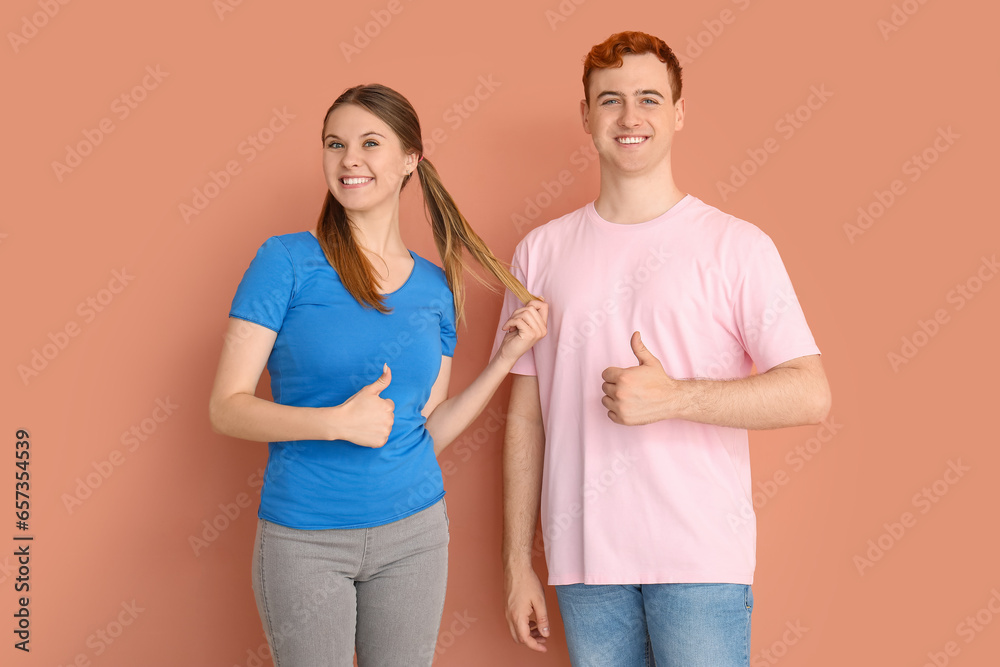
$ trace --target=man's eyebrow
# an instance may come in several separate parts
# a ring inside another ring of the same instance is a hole
[[[638,89],[632,94],[636,97],[647,96],[656,96],[662,99],[666,99],[664,95],[655,89]],[[623,98],[626,97],[625,93],[621,91],[603,91],[598,95],[596,99],[599,100],[604,97],[619,97]]]

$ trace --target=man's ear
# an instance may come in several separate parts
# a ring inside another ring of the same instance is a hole
[[[589,126],[588,111],[589,113],[589,105],[586,99],[580,101],[581,118],[584,131],[589,134],[591,133]]]
[[[685,116],[685,99],[681,97],[674,106],[675,108],[675,131],[682,129]]]

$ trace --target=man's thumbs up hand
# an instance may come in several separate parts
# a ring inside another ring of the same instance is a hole
[[[628,425],[639,425],[652,423],[667,418],[664,411],[668,400],[678,382],[667,375],[658,359],[642,342],[640,333],[637,331],[632,334],[630,345],[639,365],[627,368],[609,367],[602,373],[604,397],[601,402],[608,411],[608,417],[617,424]]]

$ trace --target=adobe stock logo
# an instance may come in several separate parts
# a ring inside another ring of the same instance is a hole
[[[61,6],[67,5],[71,0],[38,0],[37,4],[43,11],[37,11],[30,15],[23,15],[19,32],[8,32],[7,37],[15,54],[19,53],[20,48],[25,45],[38,34],[39,30],[48,25],[49,21],[61,12]]]
[[[582,486],[581,491],[582,500],[572,502],[566,512],[560,512],[552,515],[549,523],[544,528],[544,540],[551,542],[556,540],[578,520],[584,516],[584,511],[587,505],[594,502],[604,495],[634,468],[638,464],[643,465],[642,461],[626,447],[616,454],[615,458],[603,470],[590,473]]]
[[[446,123],[451,132],[457,131],[483,104],[492,97],[503,82],[497,81],[492,73],[485,75],[479,75],[475,87],[465,96],[458,101],[453,103],[442,115],[442,121]],[[439,126],[424,133],[424,156],[431,157],[437,148],[449,140],[449,132]]]
[[[213,0],[212,4],[220,21],[224,21],[226,17],[226,14],[234,12],[238,6],[242,5],[243,0]]]
[[[355,27],[353,39],[350,43],[341,41],[339,47],[347,63],[351,62],[352,58],[361,54],[392,22],[396,16],[402,13],[405,8],[400,0],[389,0],[385,8],[369,11],[373,19]]]
[[[966,645],[971,644],[992,622],[1000,613],[1000,591],[995,587],[990,590],[990,597],[976,612],[966,615],[964,619],[958,623],[955,629],[955,634],[963,640]],[[942,647],[941,651],[927,651],[928,660],[921,667],[944,667],[950,663],[952,658],[957,657],[962,649],[956,640],[948,640]]]
[[[457,612],[453,612],[452,616],[453,620],[449,619],[444,619],[441,624],[441,631],[434,652],[433,657],[439,657],[455,644],[458,638],[467,632],[469,629],[478,619],[470,614],[466,609],[461,615]]]
[[[790,647],[795,646],[810,629],[802,625],[800,619],[794,622],[786,621],[785,630],[780,639],[774,641],[769,646],[753,656],[751,660],[751,667],[766,667],[777,664],[780,660],[788,654]]]
[[[548,9],[544,12],[544,16],[552,30],[555,31],[560,23],[566,22],[571,15],[573,15],[578,7],[586,3],[587,0],[562,0],[554,9]]]
[[[801,310],[794,293],[791,289],[783,289],[772,295],[770,303],[760,314],[759,318],[746,324],[744,335],[746,344],[753,344],[776,323],[782,321],[782,315],[790,310]],[[713,356],[694,365],[694,378],[720,379],[731,377],[747,354],[741,342],[732,339],[728,347],[715,352]],[[728,285],[728,280],[720,266],[711,266],[705,277],[718,281],[718,285]]]
[[[86,638],[85,644],[95,658],[102,655],[109,650],[116,640],[122,636],[127,628],[135,623],[141,613],[145,611],[145,607],[139,607],[135,598],[130,602],[122,601],[120,605],[121,609],[109,621]],[[90,667],[93,663],[87,652],[79,652],[65,667]],[[57,667],[64,667],[61,663]]]
[[[887,355],[888,362],[894,373],[898,373],[901,367],[911,362],[923,348],[927,346],[943,327],[951,321],[951,315],[946,308],[940,307],[935,310],[930,318],[917,320],[917,328],[909,335],[901,336],[899,351],[890,351]],[[1000,264],[995,253],[990,257],[982,256],[977,270],[964,281],[956,284],[946,295],[946,302],[953,305],[953,312],[961,311],[1000,271]]]
[[[737,15],[732,9],[722,9],[717,18],[702,20],[704,29],[689,37],[683,46],[674,50],[682,67],[688,67],[721,37],[727,26],[732,25],[737,19]],[[733,4],[737,5],[740,11],[745,11],[751,4],[751,0],[732,0]]]
[[[595,308],[585,313],[586,320],[572,325],[561,335],[558,347],[558,353],[567,355],[573,354],[584,348],[589,340],[603,328],[621,310],[628,312],[628,308],[634,301],[634,296],[642,291],[644,285],[654,279],[659,271],[669,264],[673,254],[665,243],[658,248],[650,246],[646,255],[642,260],[635,263],[635,268],[631,273],[623,275],[613,286],[613,295],[606,299]]]
[[[51,164],[58,182],[62,183],[66,176],[82,165],[84,159],[92,154],[98,145],[117,128],[114,122],[110,117],[103,117],[94,128],[84,128],[81,132],[84,138],[73,144],[65,144],[64,163],[54,159]],[[129,90],[122,93],[111,102],[109,110],[121,121],[127,119],[138,106],[147,99],[149,93],[158,88],[165,79],[169,76],[169,72],[163,72],[159,65],[145,67],[145,76]]]
[[[746,184],[769,160],[771,156],[779,151],[781,144],[776,137],[768,137],[759,148],[747,148],[746,153],[749,157],[738,164],[732,164],[729,178],[725,181],[716,181],[717,189],[724,202]],[[778,118],[774,125],[774,130],[787,142],[813,117],[815,113],[824,107],[834,93],[826,88],[825,84],[810,86],[810,93],[800,105]]]
[[[188,224],[203,211],[230,186],[234,178],[242,173],[244,166],[254,161],[296,117],[284,107],[280,110],[273,106],[271,118],[254,133],[248,135],[235,148],[236,153],[244,158],[242,163],[236,159],[229,159],[219,171],[210,170],[202,186],[193,187],[191,200],[178,204],[178,210],[182,219]]]
[[[917,526],[918,516],[907,510],[900,515],[898,521],[883,523],[884,532],[866,542],[867,550],[853,557],[853,562],[860,576],[864,576],[866,569],[870,569],[886,555],[905,535],[907,531]],[[925,486],[911,497],[911,504],[922,515],[929,513],[972,468],[963,464],[960,458],[947,461],[947,466],[940,478]]]
[[[91,462],[92,471],[75,478],[76,484],[72,491],[61,495],[61,499],[68,513],[72,514],[104,484],[127,459],[126,454],[116,448],[108,454],[107,458]],[[130,454],[135,452],[159,429],[160,425],[168,420],[180,406],[167,397],[155,399],[154,406],[149,415],[136,424],[131,425],[130,429],[121,433],[120,441]]]
[[[750,499],[742,499],[738,510],[739,514],[727,513],[727,522],[734,533],[739,532],[747,524],[756,520],[755,511],[759,511],[778,495],[779,490],[790,483],[795,473],[801,472],[809,462],[815,459],[843,428],[843,424],[837,423],[832,416],[822,421],[814,436],[797,445],[786,453],[784,461],[792,470],[791,474],[783,468],[776,469],[770,477],[754,482]]]
[[[569,186],[575,182],[576,176],[568,169],[562,169],[549,180],[544,179],[539,182],[539,188],[533,196],[525,197],[523,201],[526,205],[522,211],[511,214],[511,220],[515,229],[519,235],[523,235],[524,229],[532,227],[536,222],[541,214],[553,204]],[[572,152],[568,159],[569,164],[574,166],[577,173],[583,173],[600,157],[593,143],[588,141]]]
[[[908,192],[906,183],[899,177],[890,182],[886,190],[873,190],[873,199],[866,204],[857,208],[857,217],[855,223],[844,223],[843,229],[849,242],[854,245],[856,239],[873,227],[903,195]],[[961,136],[953,131],[950,125],[946,128],[942,126],[937,128],[935,138],[920,151],[913,154],[903,162],[900,168],[903,175],[908,176],[909,183],[916,183],[940,159],[941,155],[949,150]]]
[[[892,10],[888,19],[880,18],[876,23],[884,41],[888,41],[891,34],[897,32],[908,23],[911,17],[915,15],[928,0],[904,0],[901,4],[892,4]]]
[[[73,338],[77,337],[83,330],[80,323],[74,319],[70,319],[56,331],[47,333],[48,342],[31,350],[28,364],[18,364],[17,371],[24,385],[27,386],[31,380],[39,376],[68,346]],[[114,270],[107,286],[78,304],[76,310],[85,325],[93,322],[97,317],[114,299],[116,295],[120,294],[135,277],[123,267],[120,271]]]
[[[245,652],[246,658],[243,667],[263,667],[266,661],[271,661],[273,664],[273,655],[266,641],[258,645],[257,649],[249,648]],[[241,667],[240,665],[234,665],[234,667]]]

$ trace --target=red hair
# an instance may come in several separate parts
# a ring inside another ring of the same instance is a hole
[[[583,83],[585,91],[585,97],[589,104],[589,81],[593,70],[615,68],[623,66],[623,55],[640,55],[652,53],[667,66],[668,75],[672,96],[672,102],[676,103],[681,97],[681,67],[677,58],[667,44],[657,37],[642,32],[626,31],[614,34],[600,44],[593,47],[584,59]]]

